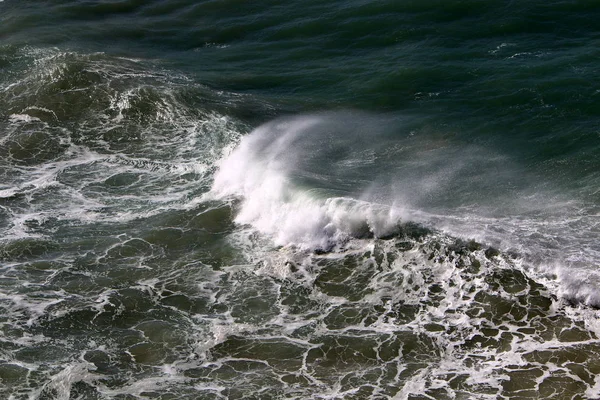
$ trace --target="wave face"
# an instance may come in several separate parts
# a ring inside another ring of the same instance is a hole
[[[259,231],[274,237],[275,243],[282,246],[293,245],[307,249],[329,249],[349,238],[363,236],[386,237],[392,235],[402,222],[415,222],[466,240],[473,239],[517,253],[542,273],[557,272],[566,284],[560,289],[568,291],[570,297],[582,297],[566,287],[572,286],[584,290],[584,281],[597,281],[598,275],[592,266],[600,258],[599,239],[596,224],[595,205],[568,195],[548,181],[543,181],[508,156],[477,145],[466,145],[448,138],[415,138],[410,129],[410,119],[388,118],[363,114],[338,112],[283,118],[263,125],[244,138],[234,152],[219,164],[211,192],[218,197],[236,196],[242,199],[236,219],[238,223],[251,225]],[[597,304],[598,298],[591,296],[586,301]],[[573,276],[580,274],[579,285],[573,281]]]
[[[309,249],[328,249],[336,243],[361,233],[370,233],[378,236],[390,234],[399,220],[396,210],[384,204],[373,204],[359,198],[378,177],[370,176],[369,166],[374,167],[379,155],[379,146],[386,143],[367,145],[368,140],[377,141],[382,132],[374,132],[367,138],[361,135],[364,130],[354,125],[362,120],[343,114],[332,114],[283,119],[264,125],[245,137],[237,149],[226,159],[221,162],[211,191],[217,196],[239,196],[243,198],[236,221],[243,224],[251,224],[260,231],[275,237],[275,242],[280,245],[294,245]],[[364,128],[377,128],[376,122],[365,120],[361,121]]]
[[[592,1],[377,1],[355,0],[264,2],[167,0],[0,1],[0,398],[20,399],[567,399],[600,398],[600,212],[599,60],[598,31],[600,8]]]

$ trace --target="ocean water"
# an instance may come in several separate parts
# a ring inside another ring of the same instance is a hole
[[[0,398],[15,399],[600,399],[600,6],[597,1],[432,1],[276,1],[0,0]]]

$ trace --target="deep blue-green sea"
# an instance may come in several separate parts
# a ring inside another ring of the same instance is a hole
[[[371,0],[291,1],[189,0],[0,0],[0,399],[121,399],[600,399],[600,2],[592,0]]]

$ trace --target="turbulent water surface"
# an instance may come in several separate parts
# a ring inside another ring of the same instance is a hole
[[[0,397],[10,399],[600,399],[600,28],[600,4],[590,1],[277,1],[0,0]]]

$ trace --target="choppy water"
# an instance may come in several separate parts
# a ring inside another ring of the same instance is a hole
[[[594,1],[542,2],[459,1],[376,2],[102,1],[4,1],[0,10],[0,397],[12,399],[395,399],[600,398],[600,105],[599,30],[600,7]]]

